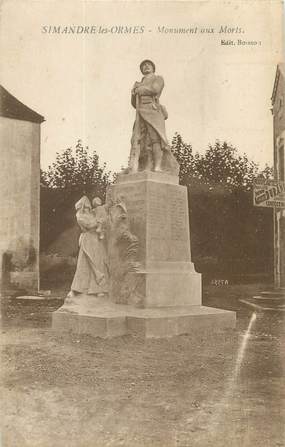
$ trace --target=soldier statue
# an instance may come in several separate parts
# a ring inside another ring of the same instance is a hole
[[[166,136],[165,125],[165,121],[168,117],[166,109],[159,101],[164,85],[163,77],[155,74],[155,64],[149,60],[144,60],[140,65],[140,69],[143,75],[141,82],[135,82],[131,94],[131,101],[132,105],[136,110],[136,115],[131,142],[131,150],[129,162],[129,172],[134,172],[147,170],[150,171],[166,171],[172,174],[178,175],[178,164],[172,153]]]

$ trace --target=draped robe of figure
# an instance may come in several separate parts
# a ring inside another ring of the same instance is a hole
[[[91,205],[88,198],[85,196],[79,200],[75,206],[77,211],[76,216],[77,221],[82,231],[79,240],[79,251],[76,270],[71,287],[71,291],[79,293],[94,294],[102,294],[108,292],[108,277],[107,254],[105,241],[102,237],[102,212],[99,223],[96,215],[96,211],[91,209]]]

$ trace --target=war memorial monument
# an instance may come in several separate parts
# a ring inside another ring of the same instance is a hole
[[[102,204],[99,198],[82,197],[75,205],[76,218],[82,232],[79,241],[79,252],[76,271],[70,292],[62,307],[53,313],[52,329],[105,337],[134,334],[146,337],[166,337],[198,331],[231,328],[235,326],[235,312],[202,306],[202,286],[201,275],[195,271],[191,256],[187,188],[178,184],[179,166],[170,149],[165,130],[166,108],[159,102],[164,85],[163,78],[155,74],[155,64],[146,59],[140,66],[143,77],[141,81],[135,83],[131,92],[131,103],[136,113],[132,136],[128,168],[117,176],[116,182],[107,188],[106,203]]]

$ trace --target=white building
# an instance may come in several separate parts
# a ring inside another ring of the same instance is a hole
[[[39,286],[39,225],[40,167],[40,125],[44,121],[43,117],[26,106],[13,96],[0,85],[0,164],[1,168],[0,183],[0,280],[3,289],[7,284],[30,290],[37,290]]]

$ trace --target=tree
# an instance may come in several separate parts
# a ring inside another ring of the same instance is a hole
[[[205,154],[193,153],[192,146],[184,142],[180,134],[176,133],[172,141],[172,150],[180,166],[180,183],[184,185],[189,185],[194,182],[199,182],[209,186],[217,185],[221,185],[228,190],[239,189],[246,191],[250,189],[254,179],[257,175],[258,171],[258,165],[254,162],[248,159],[246,155],[239,155],[237,149],[226,142],[221,143],[217,140],[214,145],[209,144]],[[271,169],[267,167],[266,174]]]
[[[79,139],[74,149],[70,148],[61,153],[57,153],[55,161],[46,171],[41,171],[41,223],[41,249],[44,250],[62,234],[69,228],[73,228],[75,224],[74,209],[74,205],[83,194],[89,195],[90,199],[97,195],[104,201],[108,184],[111,183],[110,176],[110,172],[106,171],[106,165],[101,166],[99,162],[99,157],[96,151],[89,151],[88,147],[83,146]]]
[[[172,143],[172,150],[180,166],[180,183],[186,185],[190,193],[189,212],[191,232],[191,248],[192,258],[198,271],[211,275],[223,274],[227,277],[240,273],[244,275],[265,272],[269,273],[268,267],[272,256],[271,238],[272,234],[272,221],[271,210],[253,207],[251,189],[255,178],[260,175],[267,179],[272,178],[272,168],[266,166],[263,171],[259,171],[257,164],[249,159],[246,155],[240,155],[235,147],[226,142],[216,141],[214,145],[210,144],[204,154],[193,153],[191,145],[185,143],[180,134],[175,134]]]
[[[93,191],[103,199],[105,196],[106,188],[110,181],[110,172],[106,172],[106,163],[101,168],[99,161],[99,157],[95,150],[90,153],[88,146],[84,147],[79,139],[74,149],[70,148],[61,153],[57,153],[55,162],[45,171],[41,171],[41,181],[44,186],[66,190],[79,191],[83,193],[87,193]]]
[[[246,191],[251,189],[254,179],[257,175],[258,171],[258,166],[255,162],[250,160],[245,154],[239,155],[236,148],[225,142],[222,143],[217,140],[214,145],[209,145],[205,155],[200,155],[196,154],[195,159],[195,166],[198,177],[208,184],[221,184],[229,190],[238,189]]]
[[[174,155],[180,166],[179,177],[180,184],[184,185],[188,185],[190,183],[191,179],[195,174],[195,166],[193,153],[191,144],[186,144],[179,133],[175,133],[175,134],[172,140],[172,150]]]
[[[264,180],[273,180],[274,178],[274,171],[273,167],[271,167],[266,164],[265,168],[261,171],[260,176],[262,176]]]

